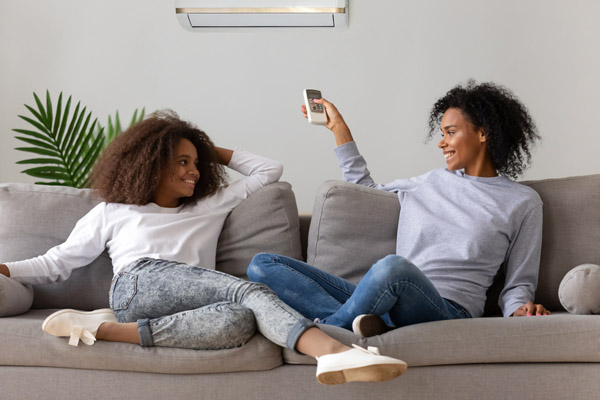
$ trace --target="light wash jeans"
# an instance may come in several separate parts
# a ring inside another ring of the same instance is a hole
[[[251,338],[256,328],[269,340],[283,347],[294,349],[298,338],[309,328],[316,325],[282,302],[266,285],[246,281],[221,272],[169,261],[147,258],[142,258],[127,266],[113,278],[110,293],[110,306],[115,312],[118,322],[137,322],[141,346],[158,346],[200,349],[220,349],[240,346]]]
[[[389,326],[400,327],[424,322],[471,317],[469,313],[459,304],[443,298],[420,270],[406,259],[396,255],[389,255],[374,264],[357,285],[305,263],[288,257],[272,254],[262,253],[255,256],[248,267],[247,275],[253,281],[266,284],[277,293],[281,299],[309,319],[317,319],[322,323],[338,326],[352,330],[352,323],[355,317],[362,314],[379,314]]]

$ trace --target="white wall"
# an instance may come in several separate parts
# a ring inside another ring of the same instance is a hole
[[[126,120],[136,107],[173,109],[205,130],[219,146],[239,146],[285,162],[284,179],[293,184],[300,211],[311,211],[315,192],[323,180],[341,178],[333,152],[334,140],[325,128],[308,125],[299,112],[304,87],[318,88],[339,107],[348,122],[377,182],[416,175],[446,164],[434,143],[424,144],[429,109],[435,100],[456,84],[472,77],[479,81],[492,80],[510,87],[528,106],[544,139],[534,153],[533,165],[523,178],[531,179],[600,173],[598,119],[600,100],[599,2],[592,0],[508,0],[495,2],[476,0],[351,0],[349,29],[340,31],[313,29],[265,29],[191,34],[178,25],[172,0],[3,0],[0,4],[0,182],[34,182],[14,163],[28,155],[13,149],[21,144],[10,129],[27,126],[16,116],[27,112],[23,104],[33,104],[32,91],[43,94],[48,88],[55,97],[61,91],[82,101],[103,121],[118,108]]]

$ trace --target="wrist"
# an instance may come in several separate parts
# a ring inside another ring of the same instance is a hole
[[[330,128],[334,135],[336,141],[336,145],[340,146],[341,145],[353,141],[352,135],[347,125],[344,123],[342,124],[336,124]]]
[[[7,277],[10,277],[10,272],[7,266],[3,264],[0,264],[0,274],[1,274]]]

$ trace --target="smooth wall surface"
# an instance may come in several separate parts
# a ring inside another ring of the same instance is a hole
[[[600,102],[599,2],[591,0],[508,0],[500,2],[473,0],[351,0],[349,30],[312,29],[246,29],[192,33],[180,27],[175,17],[175,3],[169,0],[3,0],[0,5],[0,182],[33,182],[15,162],[29,155],[13,149],[21,145],[10,129],[28,127],[16,115],[28,113],[23,104],[34,104],[32,92],[43,94],[48,88],[56,101],[59,91],[83,102],[102,123],[118,109],[126,121],[135,108],[145,106],[148,111],[169,107],[207,132],[219,146],[238,146],[285,162],[284,179],[293,185],[300,211],[311,211],[314,196],[321,181],[341,178],[333,150],[333,137],[325,128],[307,124],[300,114],[303,87],[318,88],[338,106],[347,121],[376,181],[384,183],[400,177],[411,177],[445,165],[436,140],[424,144],[429,110],[435,100],[456,84],[471,79],[500,82],[513,90],[531,110],[543,139],[533,153],[533,164],[522,179],[537,179],[600,173],[598,121]]]

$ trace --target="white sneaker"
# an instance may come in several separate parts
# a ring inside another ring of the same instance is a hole
[[[317,357],[317,379],[320,383],[329,385],[338,384],[354,381],[358,381],[377,382],[392,379],[404,373],[407,369],[407,365],[404,361],[381,355],[376,347],[369,347],[368,350],[353,344],[354,348],[340,353],[330,354],[319,357]]]
[[[380,316],[372,314],[363,314],[358,316],[353,320],[352,329],[355,334],[363,338],[368,337],[379,335],[383,334],[390,331],[394,329],[386,324]]]
[[[55,312],[46,318],[42,325],[42,331],[58,337],[70,337],[69,345],[78,346],[79,340],[88,345],[92,345],[96,340],[95,336],[100,325],[105,322],[117,322],[113,309],[107,308],[86,312],[68,309]]]

